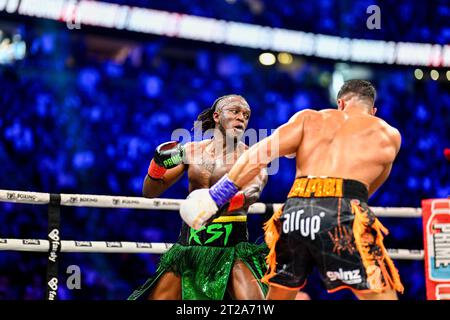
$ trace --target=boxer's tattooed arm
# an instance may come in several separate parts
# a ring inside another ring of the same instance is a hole
[[[188,167],[182,164],[174,168],[168,169],[162,178],[157,180],[153,179],[146,175],[144,179],[142,191],[143,197],[149,198],[153,198],[158,197],[182,177],[187,168]]]
[[[215,163],[213,162],[204,162],[202,165],[202,167],[210,173],[214,173],[213,172],[215,168]]]

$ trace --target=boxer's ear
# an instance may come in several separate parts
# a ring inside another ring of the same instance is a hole
[[[219,122],[220,114],[222,112],[218,111],[215,111],[213,114],[213,119],[216,124],[220,123]]]
[[[338,99],[337,102],[338,110],[343,111],[345,107],[345,103],[343,99]]]
[[[375,107],[373,107],[372,110],[372,114],[374,117],[377,111],[377,108]]]

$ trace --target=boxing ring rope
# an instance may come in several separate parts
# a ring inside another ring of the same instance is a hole
[[[128,242],[118,241],[113,242],[101,241],[87,241],[61,240],[61,252],[101,253],[143,253],[164,254],[173,244],[171,243]],[[15,251],[38,252],[49,252],[49,241],[41,239],[0,239],[0,251]],[[424,256],[423,250],[399,249],[387,249],[388,252],[392,259],[413,260],[423,260]]]
[[[61,206],[67,206],[90,207],[113,208],[142,209],[154,210],[152,209],[165,210],[179,210],[179,207],[183,200],[163,198],[154,198],[152,199],[140,197],[112,196],[104,195],[73,194],[61,194]],[[50,204],[50,193],[29,192],[10,190],[4,190],[0,189],[0,202],[8,202],[30,204]],[[421,217],[422,213],[422,208],[402,207],[371,207],[372,211],[379,217],[395,217],[406,218]],[[266,212],[268,205],[263,203],[255,203],[249,207],[249,214],[262,214]],[[273,204],[273,209],[276,210],[283,204]]]
[[[139,197],[111,196],[105,195],[72,194],[60,194],[60,206],[67,206],[128,209],[163,210],[177,211],[183,200],[160,198],[151,199]],[[169,243],[162,243],[109,241],[87,241],[61,240],[61,247],[60,252],[108,253],[148,253],[161,254],[167,251],[173,244]],[[49,240],[37,239],[0,239],[0,251],[17,251],[48,252],[50,245]],[[11,190],[0,190],[0,201],[27,204],[50,204],[51,193],[30,192]],[[422,208],[400,207],[370,207],[378,217],[418,218],[422,216]],[[398,249],[387,249],[393,259],[422,260],[424,256],[423,250]],[[249,209],[249,214],[265,214],[269,209],[276,210],[283,204],[273,204],[255,203]]]
[[[173,244],[169,243],[130,242],[118,241],[108,242],[110,241],[87,241],[65,240],[61,240],[61,252],[101,253],[146,253],[161,254],[166,252]],[[48,240],[38,239],[0,239],[0,251],[20,251],[43,252],[48,252],[50,244]]]

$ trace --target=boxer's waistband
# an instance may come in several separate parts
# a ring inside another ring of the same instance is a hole
[[[303,198],[322,198],[326,197],[345,198],[356,198],[366,202],[368,201],[368,190],[364,184],[356,180],[327,177],[297,177],[288,195],[288,198],[296,197]]]
[[[190,228],[187,224],[183,223],[178,241],[178,243],[187,246],[204,246],[227,247],[231,247],[236,246],[239,242],[248,242],[247,221],[247,216],[238,215],[240,216],[221,216],[215,219],[210,223],[197,230]]]

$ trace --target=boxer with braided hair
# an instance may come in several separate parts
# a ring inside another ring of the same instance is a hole
[[[257,200],[266,182],[265,170],[262,171],[218,211],[222,215],[216,219],[212,217],[208,226],[195,230],[183,222],[179,238],[176,244],[162,256],[156,274],[132,294],[128,299],[222,299],[226,296],[235,299],[264,299],[267,287],[259,281],[266,271],[265,256],[267,249],[266,244],[258,245],[248,243],[247,222],[247,213],[249,206]],[[226,174],[241,154],[249,148],[240,141],[249,121],[251,110],[246,100],[241,96],[232,94],[218,98],[211,107],[203,111],[198,117],[195,125],[205,132],[211,129],[214,136],[210,139],[189,143],[183,146],[174,141],[163,144],[157,148],[144,181],[143,192],[144,197],[154,198],[159,196],[187,171],[190,191],[210,187]]]

